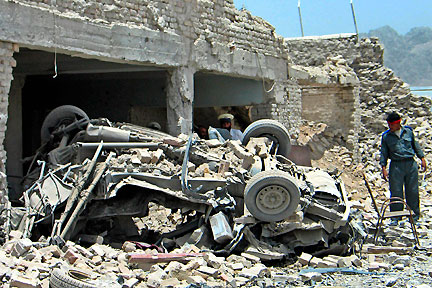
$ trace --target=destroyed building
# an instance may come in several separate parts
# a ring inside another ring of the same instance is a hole
[[[357,40],[356,35],[340,35],[310,39],[282,39],[270,24],[244,10],[238,11],[231,1],[187,1],[176,3],[161,1],[150,1],[139,4],[132,1],[113,2],[99,1],[88,2],[74,1],[1,1],[2,81],[3,117],[4,121],[2,161],[10,177],[2,180],[4,187],[9,186],[12,196],[25,169],[19,160],[30,156],[40,144],[38,131],[47,112],[58,106],[68,104],[78,106],[89,114],[90,118],[106,117],[114,121],[126,121],[145,126],[151,121],[158,121],[164,130],[171,134],[190,131],[192,124],[215,125],[216,114],[214,107],[248,107],[248,122],[264,118],[279,120],[295,137],[302,120],[319,120],[334,127],[339,140],[354,143],[357,136],[353,123],[359,120],[359,82],[352,65],[361,66],[365,63],[382,61],[382,49],[376,41]],[[327,58],[342,55],[346,61],[334,59],[327,63]],[[307,49],[311,45],[321,47],[316,51]]]
[[[319,158],[325,150],[335,144],[343,145],[350,149],[354,159],[365,162],[366,172],[375,171],[367,148],[378,145],[368,131],[381,132],[384,123],[373,112],[382,112],[402,104],[405,115],[429,117],[428,103],[423,103],[410,94],[407,86],[383,65],[383,48],[376,39],[358,39],[357,35],[349,34],[285,39],[278,35],[270,24],[244,10],[237,10],[231,0],[206,1],[202,0],[182,1],[62,1],[0,0],[0,95],[2,100],[0,108],[0,189],[2,205],[7,205],[6,195],[15,202],[20,196],[22,178],[27,172],[29,159],[41,144],[40,132],[43,121],[50,111],[61,105],[75,105],[88,113],[90,118],[105,117],[116,122],[127,122],[144,126],[153,121],[160,123],[162,130],[174,136],[180,133],[189,134],[194,124],[217,126],[217,113],[221,111],[236,112],[243,128],[257,119],[274,119],[283,124],[291,135],[292,143],[308,145],[313,157]],[[300,127],[305,120],[327,124],[321,134],[310,139],[297,139]]]

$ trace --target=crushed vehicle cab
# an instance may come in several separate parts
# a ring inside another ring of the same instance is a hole
[[[328,172],[317,168],[297,166],[287,158],[291,147],[288,131],[278,121],[265,119],[253,122],[245,131],[243,143],[236,141],[201,140],[194,134],[174,137],[163,132],[125,123],[112,123],[106,119],[89,119],[84,111],[74,106],[67,105],[56,108],[48,114],[41,128],[42,146],[38,149],[25,180],[26,186],[22,199],[24,207],[15,207],[13,228],[23,231],[24,237],[38,237],[43,234],[50,242],[59,243],[67,239],[79,240],[81,235],[102,235],[106,243],[133,240],[149,242],[172,249],[179,244],[172,241],[182,237],[186,242],[221,253],[229,253],[240,247],[264,259],[280,259],[298,247],[317,245],[327,248],[333,243],[349,246],[349,237],[340,237],[341,233],[349,235],[351,229],[346,228],[349,221],[350,208],[339,171]],[[149,203],[156,203],[179,212],[187,219],[173,231],[150,237],[127,231],[134,226],[133,217],[145,217],[149,211]]]

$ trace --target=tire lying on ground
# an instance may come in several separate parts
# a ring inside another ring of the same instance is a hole
[[[290,137],[288,131],[282,124],[275,120],[267,119],[262,119],[254,122],[249,125],[245,130],[243,134],[244,136],[242,143],[243,145],[247,145],[251,137],[266,137],[272,140],[278,147],[277,154],[288,157],[291,149]]]
[[[86,281],[90,279],[90,277],[88,274],[77,270],[71,270],[73,269],[68,270],[64,269],[56,268],[51,272],[49,283],[49,288],[96,288],[97,286]]]
[[[52,132],[61,125],[68,125],[78,120],[83,119],[89,120],[89,118],[85,112],[79,108],[75,106],[71,105],[64,105],[56,108],[51,111],[46,117],[43,122],[41,129],[41,144],[48,142],[50,139]]]
[[[247,208],[252,215],[259,220],[269,222],[274,222],[283,220],[292,215],[297,208],[300,202],[300,192],[296,183],[296,179],[287,173],[276,170],[270,170],[257,173],[248,182],[245,188],[244,196],[244,200]]]

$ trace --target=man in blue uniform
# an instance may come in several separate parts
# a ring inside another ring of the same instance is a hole
[[[401,118],[395,111],[387,115],[387,121],[389,129],[383,133],[381,144],[381,153],[380,164],[382,168],[382,175],[385,181],[389,181],[390,191],[391,197],[398,197],[403,198],[403,188],[405,188],[405,196],[408,206],[412,209],[415,214],[414,219],[417,221],[420,215],[418,183],[418,166],[414,158],[415,155],[421,159],[422,172],[426,170],[426,163],[422,149],[415,139],[413,131],[411,127],[401,125]],[[391,204],[390,211],[399,211],[403,209],[403,204]],[[389,173],[386,171],[387,159],[391,159]],[[392,224],[396,224],[397,220],[395,218]]]

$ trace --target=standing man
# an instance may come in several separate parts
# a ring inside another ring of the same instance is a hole
[[[220,121],[221,128],[228,130],[230,134],[231,138],[231,140],[238,140],[243,141],[243,134],[240,130],[232,128],[232,121],[234,117],[232,114],[223,114],[218,117],[219,123]]]
[[[416,154],[421,160],[422,171],[426,171],[426,163],[422,149],[415,139],[412,128],[407,126],[401,126],[401,118],[395,111],[387,115],[387,121],[389,129],[383,133],[381,144],[381,153],[380,164],[382,168],[382,175],[385,181],[389,181],[390,192],[390,196],[403,198],[403,188],[405,188],[405,195],[408,206],[412,209],[415,214],[414,218],[416,222],[420,217],[418,179],[418,167],[414,157]],[[393,204],[389,207],[391,211],[399,211],[403,209],[403,204]],[[391,159],[389,173],[386,171],[387,159]],[[396,225],[399,219],[393,219],[392,224]]]

